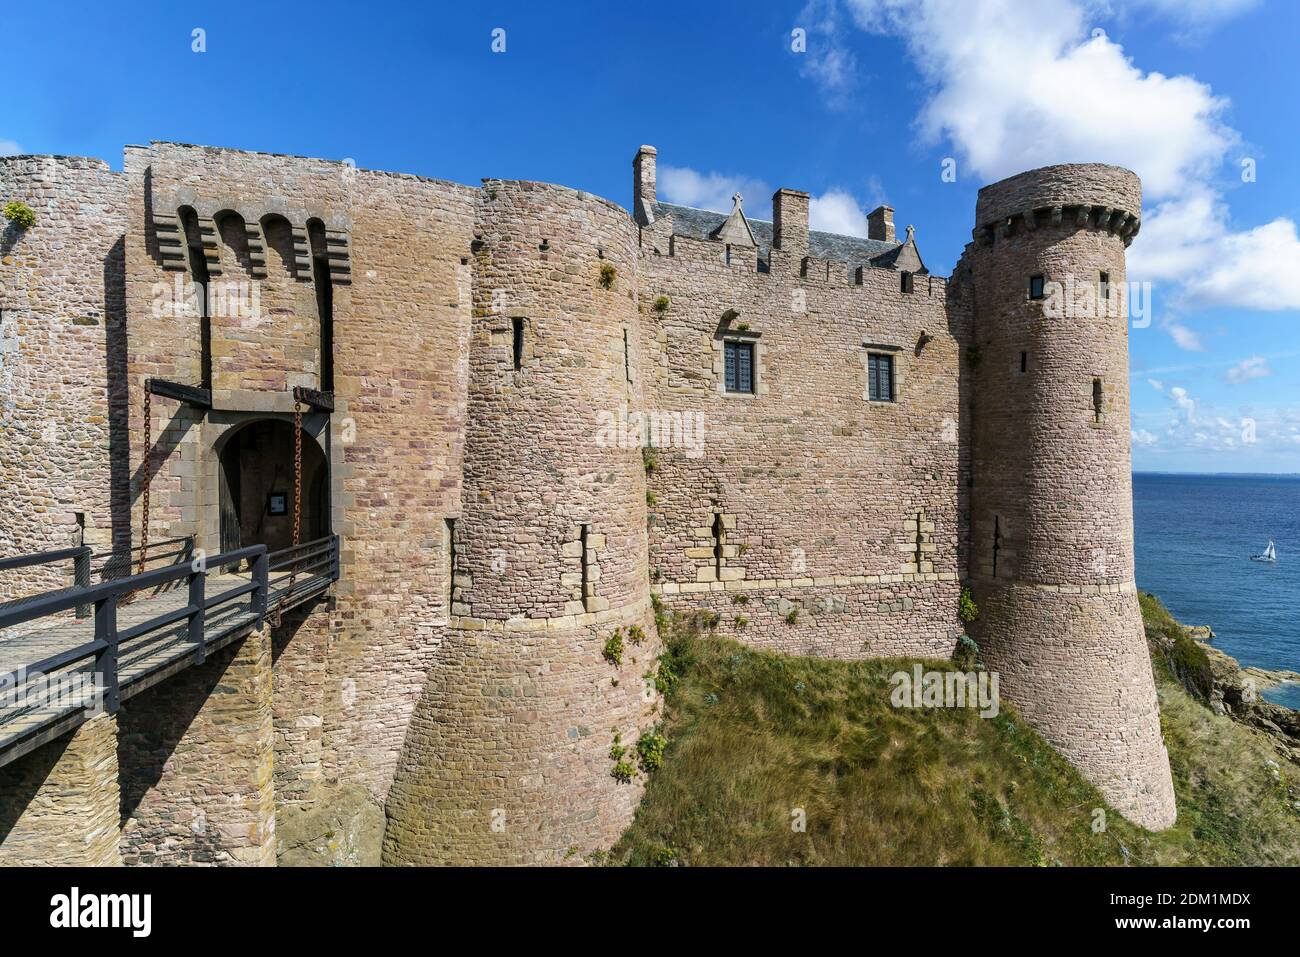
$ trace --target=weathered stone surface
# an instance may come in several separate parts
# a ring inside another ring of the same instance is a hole
[[[98,715],[70,733],[0,769],[0,866],[120,866],[118,811],[119,798],[116,721],[112,716]]]
[[[213,654],[203,665],[194,666],[126,701],[119,713],[119,750],[123,796],[122,857],[127,864],[274,865],[274,797],[272,789],[273,739],[271,697],[271,642],[265,629]]]
[[[322,787],[304,795],[304,803],[286,805],[278,809],[276,820],[277,862],[281,866],[304,867],[327,866],[376,866],[380,864],[385,818],[383,808],[365,788],[358,784],[343,784],[336,788]]]

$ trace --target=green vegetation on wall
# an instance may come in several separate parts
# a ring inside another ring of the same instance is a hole
[[[19,229],[27,229],[34,225],[36,219],[34,211],[27,204],[20,201],[10,201],[3,208],[3,214],[6,220]]]

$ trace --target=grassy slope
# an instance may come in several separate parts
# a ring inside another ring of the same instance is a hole
[[[1287,782],[1300,778],[1289,765],[1276,776],[1265,763],[1275,755],[1262,735],[1212,713],[1172,679],[1161,658],[1157,666],[1164,732],[1171,756],[1180,814],[1175,828],[1151,835],[1107,810],[1105,832],[1093,833],[1093,809],[1106,806],[1096,791],[1007,707],[994,719],[981,719],[974,709],[895,709],[889,705],[890,674],[912,664],[899,660],[852,662],[790,657],[754,651],[722,637],[682,635],[673,642],[673,658],[682,677],[669,695],[664,730],[669,742],[662,769],[653,773],[635,821],[608,856],[611,863],[718,865],[1300,864],[1300,814],[1287,794]],[[1143,601],[1148,628],[1179,628],[1157,602]],[[805,833],[790,826],[797,807],[806,813]]]

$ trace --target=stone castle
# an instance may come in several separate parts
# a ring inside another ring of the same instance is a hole
[[[0,556],[84,543],[107,555],[137,546],[147,488],[153,539],[188,538],[207,551],[290,541],[283,496],[299,496],[304,537],[340,536],[340,575],[330,594],[197,670],[191,685],[257,672],[258,715],[223,731],[221,718],[204,725],[211,777],[182,786],[170,763],[142,783],[128,771],[136,729],[184,707],[161,700],[164,683],[124,705],[115,730],[124,799],[99,860],[274,862],[274,821],[357,788],[382,815],[385,863],[558,863],[610,845],[631,820],[642,786],[611,777],[611,741],[631,742],[660,719],[651,675],[660,649],[653,608],[718,614],[722,633],[793,655],[947,657],[968,630],[1010,701],[1131,820],[1156,830],[1174,822],[1174,798],[1134,585],[1124,252],[1140,227],[1140,182],[1130,171],[1098,164],[1057,166],[1023,173],[980,190],[971,242],[948,280],[927,271],[910,226],[900,241],[889,206],[871,212],[867,239],[809,230],[809,194],[779,189],[771,223],[688,208],[658,200],[654,148],[635,153],[632,210],[560,185],[487,179],[478,187],[298,157],[160,142],[126,148],[122,173],[97,160],[56,156],[0,157],[0,200],[29,204],[37,221],[0,239]],[[1121,306],[1086,319],[1045,316],[1044,285],[1071,279]],[[68,584],[46,567],[0,577],[1,599]],[[1,770],[32,800],[51,764],[37,752]],[[294,479],[294,387],[331,397],[302,416],[301,482]],[[148,380],[178,383],[206,398],[201,402],[146,397]],[[198,734],[204,705],[190,703],[171,744]],[[981,612],[968,627],[957,616],[964,585]],[[618,664],[601,652],[616,630],[628,643]],[[227,799],[201,808],[195,790]]]

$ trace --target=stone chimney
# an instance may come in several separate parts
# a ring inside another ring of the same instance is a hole
[[[773,195],[773,245],[795,262],[801,261],[808,253],[809,233],[809,193],[782,188]]]
[[[657,201],[656,190],[656,161],[657,151],[653,146],[643,145],[639,149],[633,161],[634,179],[633,214],[637,223],[645,227],[654,221],[654,205]]]
[[[895,242],[896,236],[893,218],[894,208],[887,206],[881,205],[867,215],[868,239]]]

